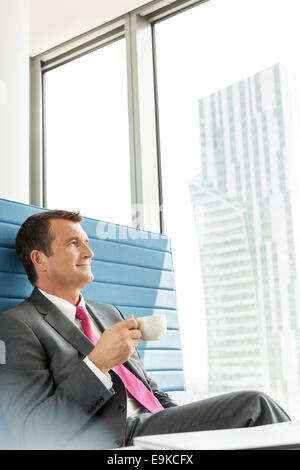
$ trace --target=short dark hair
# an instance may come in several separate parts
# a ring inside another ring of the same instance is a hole
[[[53,254],[51,247],[51,245],[54,239],[54,235],[51,231],[50,225],[50,221],[56,219],[63,219],[75,222],[82,222],[82,217],[79,212],[73,212],[61,210],[49,210],[40,213],[36,213],[26,219],[19,229],[16,239],[16,251],[21,262],[27,274],[29,280],[34,286],[37,280],[37,273],[30,257],[32,250],[39,250],[49,257]]]

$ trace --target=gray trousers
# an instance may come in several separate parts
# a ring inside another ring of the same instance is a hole
[[[179,406],[171,407],[154,414],[147,413],[134,417],[128,418],[126,432],[126,446],[133,445],[133,438],[137,436],[148,435],[222,429],[256,426],[281,422],[291,420],[286,412],[271,398],[266,394],[262,392],[250,391],[243,391],[229,393]]]

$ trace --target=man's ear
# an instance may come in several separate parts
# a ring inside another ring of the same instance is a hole
[[[30,255],[31,260],[34,265],[37,272],[46,272],[47,270],[46,255],[42,252],[38,250],[32,250],[32,251]]]

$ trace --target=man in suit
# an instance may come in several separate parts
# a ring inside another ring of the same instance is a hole
[[[132,445],[134,436],[141,435],[252,426],[290,420],[284,410],[266,394],[253,391],[231,393],[179,406],[148,377],[136,348],[141,337],[136,320],[131,316],[125,320],[122,314],[115,306],[84,299],[81,292],[84,286],[93,280],[91,265],[93,253],[89,246],[89,240],[80,223],[82,219],[78,213],[63,211],[46,211],[29,217],[21,227],[16,238],[16,251],[34,288],[31,296],[14,309],[4,312],[0,316],[0,339],[6,345],[6,363],[0,367],[0,382],[1,404],[14,443],[17,448],[86,449],[104,449]],[[135,380],[139,379],[131,391],[118,369],[122,363],[126,373]],[[153,400],[153,409],[143,401],[143,396],[135,395],[134,388],[141,390],[140,395],[147,395],[147,399]]]

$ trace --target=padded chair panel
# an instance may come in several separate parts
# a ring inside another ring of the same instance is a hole
[[[131,314],[136,317],[160,313],[166,314],[168,329],[166,335],[159,341],[146,342],[140,341],[139,350],[151,377],[159,379],[159,384],[163,390],[183,390],[185,386],[183,372],[182,357],[172,257],[170,241],[167,236],[100,221],[89,218],[83,218],[83,226],[90,240],[90,245],[94,253],[92,268],[95,277],[94,281],[83,289],[84,298],[115,305],[120,309],[126,318]],[[20,225],[31,214],[45,210],[37,207],[0,199],[0,312],[14,307],[31,294],[32,288],[15,253],[15,238]]]
[[[82,291],[84,296],[100,302],[111,303],[111,299],[114,299],[115,304],[127,306],[158,308],[175,309],[176,307],[176,300],[174,296],[174,291],[146,288],[135,286],[126,286],[117,284],[94,282],[86,286]]]
[[[24,274],[25,276],[25,271],[20,263],[16,253],[15,248],[1,247],[0,245],[0,272],[5,273],[11,273]]]
[[[158,274],[156,269],[134,266],[112,262],[113,261],[105,262],[93,258],[93,268],[94,280],[98,282],[108,282],[116,284],[133,285],[141,287],[167,289],[174,290],[174,277],[172,271],[160,270]]]
[[[3,247],[7,247],[14,248],[14,244],[13,241],[15,240],[19,227],[19,225],[3,222],[3,220],[0,220],[0,246]],[[0,206],[0,212],[1,210],[1,204]]]
[[[179,371],[165,370],[157,371],[149,369],[149,376],[154,379],[161,389],[167,392],[170,391],[185,391],[184,384],[184,380],[183,371]]]
[[[143,248],[139,246],[131,246],[121,240],[118,244],[116,241],[100,240],[96,240],[90,237],[90,246],[95,254],[94,260],[115,262],[120,264],[124,264],[128,266],[140,266],[140,267],[157,269],[158,271],[167,270],[172,271],[172,259],[170,251],[165,252],[154,249]],[[84,221],[82,226],[86,229]],[[89,236],[87,229],[86,232]]]
[[[182,370],[183,368],[182,355],[181,350],[162,350],[140,349],[139,352],[145,366],[145,368],[153,371],[160,370]]]
[[[9,298],[15,298],[23,300],[25,298],[29,296],[33,288],[31,284],[29,283],[25,274],[14,273],[0,272],[0,298],[4,297]]]

